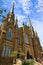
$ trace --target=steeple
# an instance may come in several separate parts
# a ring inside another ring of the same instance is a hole
[[[32,27],[31,21],[29,15],[28,17],[28,26],[31,27]]]
[[[11,16],[13,14],[14,14],[14,2],[10,11]]]
[[[17,16],[16,19],[16,26],[18,22]]]
[[[24,22],[23,20],[23,24],[24,26]]]
[[[14,25],[14,17],[15,19],[14,12],[14,2],[13,5],[9,13],[8,19],[9,20],[7,21],[12,23],[12,21]]]
[[[14,2],[11,9],[5,18],[4,21],[8,23],[13,23],[14,25],[15,20],[14,9]]]
[[[32,31],[33,29],[30,18],[28,15],[28,25],[30,30]]]
[[[17,28],[18,26],[18,20],[16,16],[15,25]]]
[[[23,34],[24,32],[24,20],[22,25],[23,29]]]
[[[35,36],[38,37],[38,34],[35,29]]]
[[[28,24],[30,32],[33,38],[34,33],[34,29],[31,23],[31,21],[29,17],[28,15]]]

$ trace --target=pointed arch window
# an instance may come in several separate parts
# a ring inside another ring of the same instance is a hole
[[[24,41],[27,45],[28,43],[28,37],[27,33],[24,37]]]
[[[18,44],[20,44],[20,35],[18,35]]]
[[[2,52],[2,56],[6,56],[7,57],[8,56],[9,58],[10,54],[10,48],[9,47],[5,45],[6,46],[3,46]]]
[[[7,39],[10,40],[11,40],[12,36],[12,30],[10,28],[7,33]]]

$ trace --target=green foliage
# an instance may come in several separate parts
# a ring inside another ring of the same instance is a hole
[[[17,55],[17,51],[12,51],[11,53],[11,57],[15,57]]]
[[[0,8],[0,17],[5,18],[5,15],[4,17],[3,12],[6,12],[6,9],[2,10]]]
[[[21,57],[23,57],[26,55],[22,52],[14,51],[13,51],[11,53],[11,57],[13,57],[17,56],[18,53]]]
[[[0,14],[4,13],[3,12],[3,10],[0,10]],[[4,12],[6,12],[6,9],[4,9]]]
[[[22,65],[29,65],[29,62],[23,61]]]
[[[22,65],[34,65],[34,61],[32,60],[28,61],[30,60],[26,60],[22,62]]]
[[[21,56],[25,56],[25,53],[21,52],[20,53]]]
[[[29,63],[29,65],[34,65],[34,60],[31,60]]]
[[[3,11],[6,12],[6,9]]]
[[[3,19],[4,18],[6,17],[2,15]]]
[[[4,13],[2,12],[4,11],[0,10],[0,14]]]

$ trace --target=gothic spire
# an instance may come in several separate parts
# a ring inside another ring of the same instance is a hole
[[[28,26],[31,27],[32,27],[31,21],[29,15],[28,17]]]
[[[10,14],[14,14],[14,2],[10,11]]]
[[[31,23],[30,17],[28,15],[28,23],[29,29],[31,32],[33,38],[34,32],[32,31],[34,31],[33,27]]]
[[[14,25],[15,14],[14,16],[14,2],[12,6],[12,7],[9,13],[8,14],[8,22],[13,22]]]
[[[24,26],[24,22],[23,20],[23,24]]]
[[[16,26],[18,22],[17,16],[16,19]]]
[[[35,29],[35,36],[37,36],[38,38],[38,34]]]
[[[22,25],[23,29],[23,34],[24,32],[24,20]]]

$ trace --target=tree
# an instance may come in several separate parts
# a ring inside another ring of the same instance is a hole
[[[5,16],[1,13],[6,12],[6,9],[2,10],[1,10],[0,8],[0,17],[5,18]]]
[[[3,18],[1,19],[5,18],[4,14],[2,14],[6,12],[6,9],[2,6],[4,5],[4,1],[2,0],[0,0],[0,19]]]

